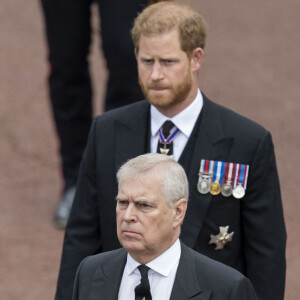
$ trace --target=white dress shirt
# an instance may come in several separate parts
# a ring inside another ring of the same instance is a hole
[[[173,156],[174,160],[178,161],[191,134],[202,108],[203,104],[203,98],[201,93],[199,89],[198,90],[197,95],[193,102],[186,108],[178,114],[171,118],[167,117],[161,113],[152,105],[150,109],[151,121],[151,134],[150,149],[151,153],[155,153],[157,151],[158,137],[158,132],[166,120],[171,120],[177,128],[179,128],[180,132],[173,141]]]
[[[175,243],[167,250],[158,257],[152,261],[146,264],[149,268],[148,275],[152,300],[165,300],[170,298],[179,262],[181,253],[181,246],[178,238]],[[137,262],[128,254],[127,257],[127,261],[124,270],[123,275],[120,286],[118,297],[119,300],[135,300],[135,294],[134,290],[136,286],[140,284],[141,275],[137,267],[141,264]]]

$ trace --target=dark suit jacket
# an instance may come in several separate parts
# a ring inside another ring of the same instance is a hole
[[[222,300],[226,299],[237,300],[253,300],[257,299],[254,289],[250,281],[240,273],[233,269],[225,265],[208,258],[196,252],[183,244],[181,244],[182,251],[171,295],[170,300],[184,300],[188,299],[199,300]],[[126,261],[127,253],[123,248],[88,257],[81,263],[76,275],[74,289],[73,300],[114,300],[118,299],[118,293]]]
[[[224,263],[238,270],[251,280],[259,299],[283,300],[285,280],[285,256],[286,234],[274,151],[270,133],[255,123],[209,100],[204,95],[204,103],[200,118],[179,160],[187,174],[190,186],[190,194],[187,214],[182,228],[181,239],[186,245],[216,260]],[[116,233],[115,197],[117,193],[116,170],[127,160],[149,151],[149,105],[146,100],[132,105],[108,112],[96,118],[91,129],[86,150],[81,165],[76,194],[66,231],[56,299],[70,299],[76,269],[84,257],[120,247]],[[246,195],[240,200],[230,197],[226,198],[221,195],[200,194],[197,189],[198,173],[201,159],[247,164],[250,166]],[[209,244],[210,235],[219,233],[219,226],[228,226],[230,232],[234,231],[233,240],[225,245],[224,249],[216,251],[215,246]]]

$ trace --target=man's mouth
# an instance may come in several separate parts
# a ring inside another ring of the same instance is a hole
[[[150,84],[148,87],[148,89],[158,91],[165,90],[169,88],[170,87],[162,85],[156,84]]]
[[[140,235],[138,232],[129,230],[122,230],[122,234],[129,237],[132,237]]]
[[[167,89],[168,88],[150,88],[150,90],[155,91],[163,91]]]

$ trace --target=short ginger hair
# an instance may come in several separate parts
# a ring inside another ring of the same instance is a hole
[[[203,49],[205,48],[206,38],[206,23],[201,15],[193,10],[188,6],[172,2],[159,2],[145,8],[136,18],[131,32],[134,45],[137,52],[139,51],[139,44],[141,35],[161,34],[170,32],[175,29],[178,30],[181,47],[182,50],[188,54],[192,53],[193,50],[199,47]]]

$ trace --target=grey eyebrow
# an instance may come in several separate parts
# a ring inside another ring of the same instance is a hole
[[[118,201],[120,201],[125,200],[123,201],[127,200],[127,199],[121,196],[116,196],[115,200]]]

